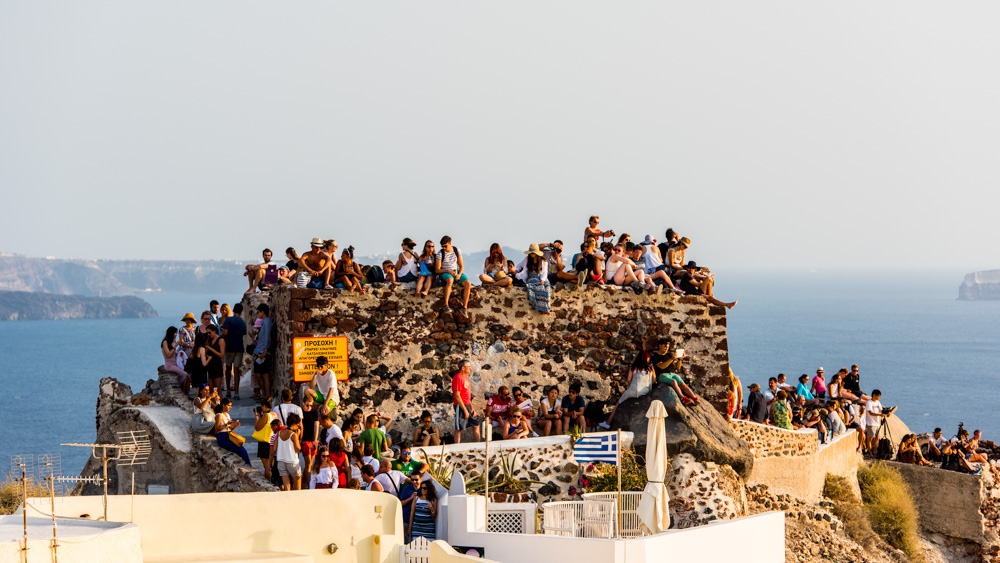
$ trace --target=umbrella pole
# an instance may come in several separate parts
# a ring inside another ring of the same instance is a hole
[[[489,532],[488,518],[489,510],[489,445],[492,433],[492,426],[488,417],[485,422],[485,441],[484,448],[485,452],[484,469],[484,489],[485,501],[484,505],[485,509],[484,516],[484,531]]]
[[[617,536],[620,537],[621,533],[621,528],[622,482],[622,466],[621,462],[622,458],[621,448],[622,450],[621,431],[619,428],[617,434],[616,460],[617,468],[618,488],[616,502]]]

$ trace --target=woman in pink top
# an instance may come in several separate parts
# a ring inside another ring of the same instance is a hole
[[[827,389],[825,382],[824,370],[821,366],[817,371],[811,382],[811,391],[815,397],[825,399]]]

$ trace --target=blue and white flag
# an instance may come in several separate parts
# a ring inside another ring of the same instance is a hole
[[[604,434],[589,436],[584,436],[575,442],[574,447],[573,455],[578,463],[603,462],[612,464],[617,463],[618,457],[618,438],[617,433]]]

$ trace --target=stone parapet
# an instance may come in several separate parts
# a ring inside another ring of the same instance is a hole
[[[450,376],[457,360],[467,357],[473,361],[472,389],[474,406],[481,411],[487,396],[502,386],[521,386],[537,405],[547,386],[558,385],[562,396],[574,379],[583,383],[585,400],[614,400],[622,390],[630,362],[643,341],[668,336],[687,350],[686,377],[692,388],[718,409],[725,410],[729,364],[725,308],[707,305],[701,298],[643,294],[611,289],[572,290],[559,285],[552,295],[553,315],[542,315],[532,308],[523,289],[473,288],[467,313],[459,312],[457,298],[450,303],[455,312],[446,312],[438,288],[426,299],[398,284],[389,284],[362,295],[336,290],[319,290],[282,287],[246,297],[244,307],[252,312],[260,302],[269,301],[277,329],[274,389],[292,385],[292,338],[299,336],[348,336],[351,379],[340,384],[341,413],[359,407],[367,411],[376,408],[397,418],[393,428],[408,440],[420,411],[429,409],[438,428],[451,430],[453,422]]]
[[[739,436],[748,443],[755,458],[807,456],[817,453],[819,446],[816,430],[790,430],[743,420],[736,420],[730,419],[730,423]]]

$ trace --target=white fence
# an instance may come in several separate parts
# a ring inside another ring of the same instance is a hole
[[[400,563],[430,563],[430,548],[431,542],[423,537],[419,537],[408,544],[401,547],[400,552]]]
[[[610,500],[616,503],[616,513],[620,514],[618,525],[621,538],[634,538],[649,534],[641,525],[641,521],[637,512],[638,506],[642,496],[642,492],[632,491],[623,491],[619,500],[617,491],[611,492],[603,492],[583,493],[582,498],[586,501],[605,501]]]
[[[550,502],[542,505],[544,534],[567,537],[612,539],[616,537],[616,503],[612,500],[593,499],[584,501],[572,501]]]

